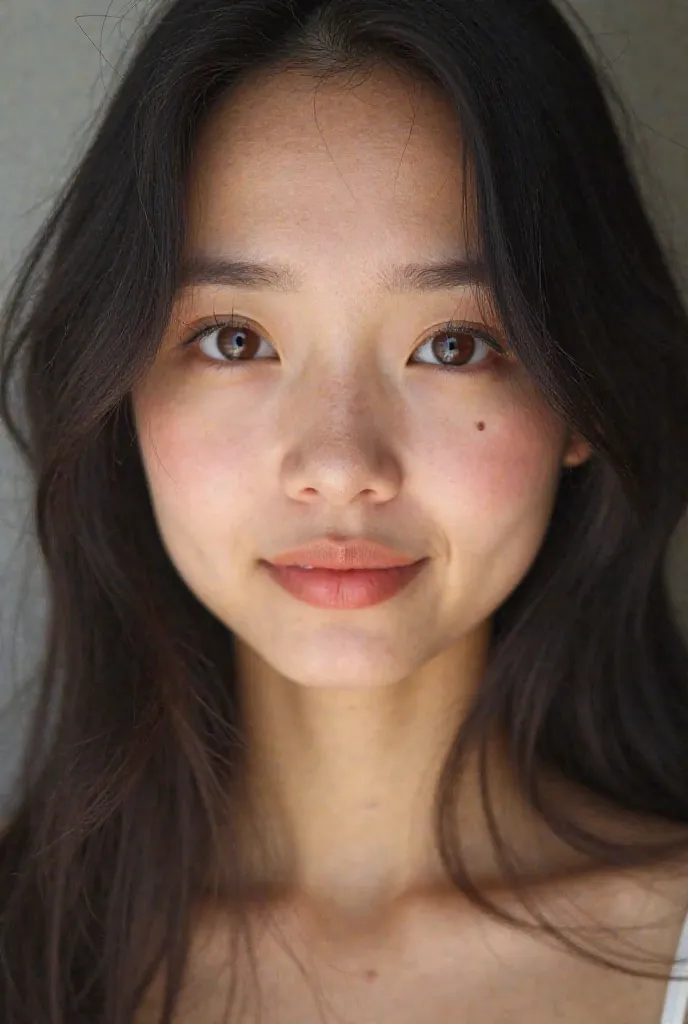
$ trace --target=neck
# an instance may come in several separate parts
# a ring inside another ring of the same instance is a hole
[[[350,918],[375,915],[412,896],[452,888],[436,849],[432,817],[439,772],[483,675],[489,644],[489,628],[482,627],[420,669],[416,674],[391,685],[346,689],[306,686],[279,676],[247,646],[239,645],[240,682],[248,755],[242,816],[252,826],[251,873],[257,884]],[[488,884],[502,878],[481,806],[476,758],[464,764],[455,818],[467,863]],[[500,821],[537,870],[542,837],[534,843],[534,830],[539,827],[517,793],[498,738],[490,742],[490,793]]]

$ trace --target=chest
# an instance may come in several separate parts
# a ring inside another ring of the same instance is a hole
[[[426,936],[424,942],[348,950],[301,944],[292,936],[263,938],[256,946],[256,977],[247,970],[248,962],[227,946],[223,960],[218,944],[194,959],[177,1018],[179,1024],[328,1024],[551,1024],[660,1024],[666,989],[665,981],[627,976],[575,958],[557,946],[489,924],[461,942],[440,933]],[[231,983],[236,985],[234,1001],[230,1003]]]

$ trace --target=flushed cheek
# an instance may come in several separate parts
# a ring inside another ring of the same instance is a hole
[[[442,591],[449,637],[493,614],[529,571],[544,541],[553,508],[559,477],[559,459],[563,433],[555,422],[538,420],[515,409],[507,415],[485,414],[483,419],[476,418],[470,431],[462,429],[460,443],[452,445],[437,439],[429,456],[417,459],[414,490],[436,518],[446,546],[442,561]]]
[[[228,516],[239,515],[251,502],[257,454],[251,443],[251,432],[245,420],[225,417],[219,430],[217,420],[207,421],[195,411],[185,415],[184,409],[177,407],[172,414],[166,403],[151,401],[140,409],[137,421],[140,444],[147,475],[159,513],[179,521],[181,526],[222,530],[226,533]]]
[[[523,515],[531,515],[534,507],[549,510],[556,490],[564,432],[558,421],[547,413],[514,408],[509,414],[488,414],[476,417],[470,430],[462,427],[460,440],[454,442],[445,434],[425,439],[423,462],[433,477],[432,492],[441,494],[442,506],[463,524],[479,517],[495,531],[501,522],[509,523]]]

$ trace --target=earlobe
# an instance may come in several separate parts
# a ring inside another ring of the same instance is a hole
[[[592,446],[579,434],[575,433],[570,435],[562,462],[563,468],[575,468],[585,463],[592,455]]]

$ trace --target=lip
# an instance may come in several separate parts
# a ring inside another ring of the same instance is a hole
[[[379,569],[334,570],[325,568],[308,569],[292,565],[276,565],[265,561],[261,562],[274,581],[292,596],[313,607],[343,610],[361,609],[373,606],[390,599],[406,588],[420,573],[430,559],[425,558],[410,564]]]
[[[405,567],[418,563],[421,559],[408,553],[389,548],[375,541],[361,538],[341,538],[331,535],[319,539],[308,544],[285,552],[269,560],[268,564],[278,567],[298,567],[306,569],[324,569],[341,571],[362,570],[378,570]]]

